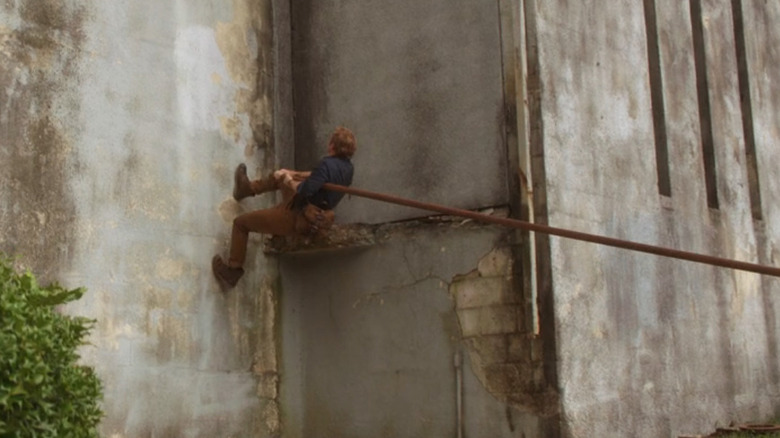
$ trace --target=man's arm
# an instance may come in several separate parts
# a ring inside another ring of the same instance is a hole
[[[285,169],[280,169],[274,172],[274,177],[279,184],[285,185],[293,189],[293,190],[297,190],[298,185],[309,177],[311,173],[310,171],[297,171]]]
[[[292,171],[292,179],[295,181],[301,182],[305,180],[310,177],[311,173],[311,171],[304,171],[306,172],[298,171]]]
[[[298,186],[297,191],[305,200],[319,191],[323,184],[328,183],[328,171],[325,163],[323,160],[312,172],[308,172],[309,174],[307,178]]]
[[[282,181],[286,180],[288,177],[295,181],[302,181],[306,179],[310,176],[311,172],[309,171],[298,171],[286,169],[280,169],[274,172],[274,176],[277,180]]]

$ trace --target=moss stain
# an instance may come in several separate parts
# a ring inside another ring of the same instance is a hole
[[[216,27],[216,38],[217,44],[225,60],[230,79],[239,86],[234,99],[237,114],[232,120],[239,120],[238,114],[244,114],[248,116],[250,128],[252,132],[252,144],[247,145],[245,156],[253,156],[256,149],[261,149],[263,153],[260,157],[265,168],[274,168],[273,141],[270,128],[273,122],[273,107],[271,98],[273,90],[272,59],[272,20],[271,1],[253,2],[245,0],[233,0],[234,18],[232,22],[219,22]],[[222,132],[229,137],[235,138],[239,129],[235,123],[222,121]]]
[[[19,257],[20,263],[40,273],[43,282],[51,281],[57,272],[66,268],[73,246],[75,206],[68,191],[68,177],[77,161],[72,154],[72,143],[78,131],[78,100],[69,94],[79,83],[78,66],[83,56],[84,29],[88,15],[87,5],[69,6],[53,0],[43,0],[35,2],[21,2],[18,6],[4,5],[5,14],[18,17],[20,24],[13,28],[0,28],[0,83],[6,96],[0,111],[0,130],[3,134],[0,164],[0,184],[5,188],[0,206],[0,220],[4,225],[4,232],[0,239],[0,250]]]

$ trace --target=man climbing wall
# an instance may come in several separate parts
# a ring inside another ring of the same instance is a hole
[[[278,190],[282,191],[282,202],[271,208],[253,211],[236,217],[233,223],[229,258],[226,263],[220,255],[215,255],[212,260],[213,273],[222,286],[228,288],[234,287],[244,273],[243,266],[245,258],[249,232],[287,236],[302,236],[311,237],[322,234],[329,229],[335,218],[333,210],[343,197],[343,193],[323,190],[323,184],[330,183],[345,186],[351,186],[354,170],[351,158],[356,150],[356,140],[352,131],[343,127],[337,127],[330,138],[327,150],[328,155],[320,161],[317,167],[311,172],[301,172],[281,169],[263,178],[250,181],[246,173],[246,166],[242,162],[235,171],[234,197],[238,202],[247,197]]]

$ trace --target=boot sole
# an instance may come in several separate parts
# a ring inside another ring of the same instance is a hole
[[[238,282],[237,280],[234,285],[232,284],[218,273],[218,266],[225,264],[223,263],[219,255],[215,255],[212,259],[212,272],[214,277],[217,281],[219,285],[222,292],[225,293],[230,290],[234,288]]]
[[[247,173],[247,169],[245,164],[241,163],[236,169],[234,173],[234,180],[233,197],[236,201],[240,201],[245,198],[251,196],[248,194],[241,196],[241,193],[239,193],[239,188],[241,185],[241,179],[246,177],[248,180]]]

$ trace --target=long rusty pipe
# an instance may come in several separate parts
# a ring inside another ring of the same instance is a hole
[[[508,218],[501,218],[466,210],[430,203],[426,203],[385,194],[327,183],[322,187],[328,190],[341,192],[378,201],[391,203],[449,215],[464,217],[483,222],[584,241],[620,248],[717,266],[757,273],[776,277],[780,277],[780,268],[684,251],[624,240],[591,234]]]

